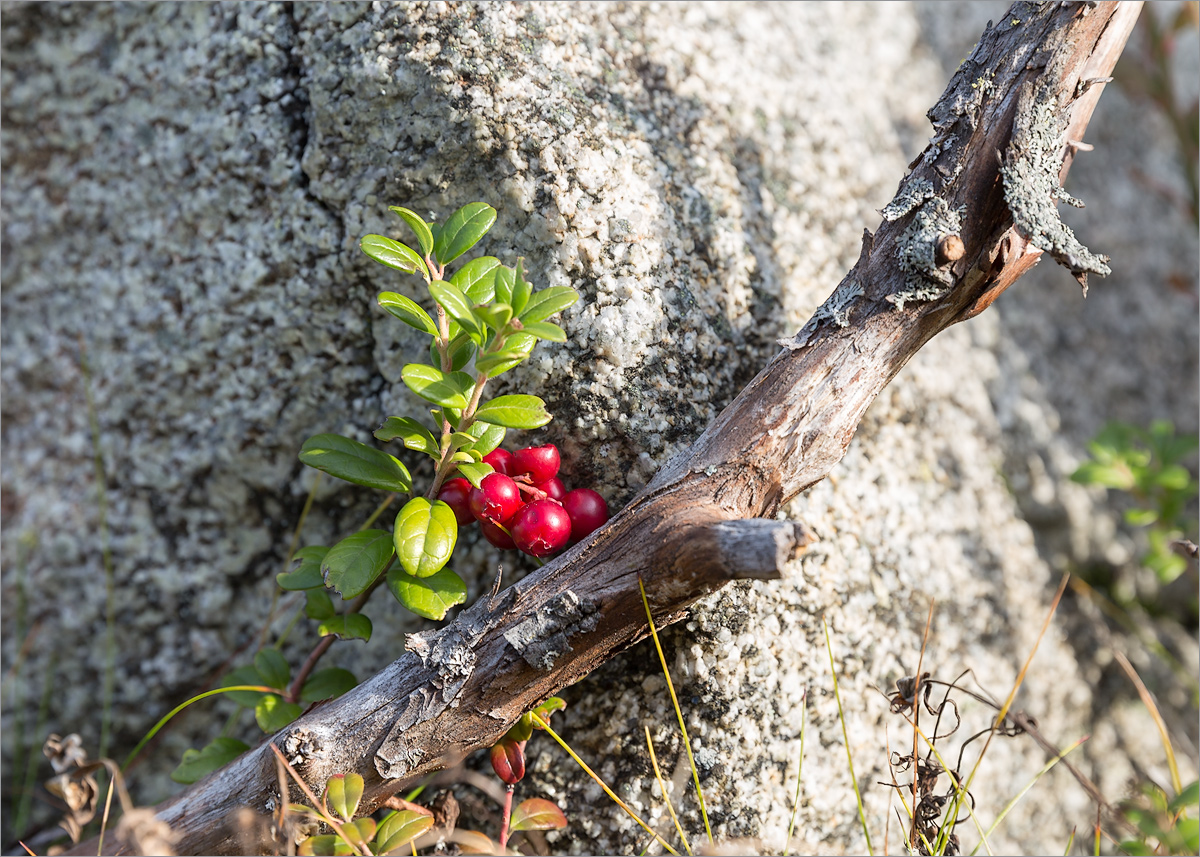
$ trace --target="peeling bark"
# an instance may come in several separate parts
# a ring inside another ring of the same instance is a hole
[[[770,520],[786,502],[819,480],[841,459],[869,403],[935,333],[981,312],[1047,252],[1076,274],[1103,273],[1103,262],[1071,237],[1054,212],[1062,182],[1103,86],[1137,18],[1141,3],[1015,4],[998,25],[988,29],[929,114],[936,134],[900,186],[876,235],[865,234],[860,259],[820,310],[686,452],[664,466],[652,483],[609,523],[563,555],[494,598],[483,598],[443,629],[410,636],[406,653],[380,673],[340,698],[317,706],[272,739],[316,792],[331,774],[357,771],[367,780],[363,811],[369,812],[413,780],[495,742],[522,713],[648,634],[638,583],[640,576],[657,622],[673,622],[690,603],[735,579],[774,577],[810,537],[801,525]],[[235,820],[244,806],[263,816],[279,805],[277,773],[270,748],[263,744],[156,808],[179,837],[179,853],[237,853],[246,847]],[[123,845],[110,835],[104,853],[114,853]],[[96,853],[94,840],[71,853]]]

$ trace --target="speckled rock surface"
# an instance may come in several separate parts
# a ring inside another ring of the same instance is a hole
[[[383,417],[419,408],[398,377],[421,345],[373,302],[378,290],[418,291],[360,254],[355,242],[368,231],[403,236],[388,203],[440,215],[480,198],[501,212],[482,249],[509,262],[522,255],[538,286],[570,282],[584,298],[563,316],[567,346],[540,350],[496,392],[539,387],[557,419],[532,439],[560,444],[568,471],[621,504],[705,425],[836,285],[928,132],[923,116],[946,79],[926,41],[945,46],[909,5],[350,4],[3,6],[3,518],[4,670],[12,669],[25,628],[31,641],[4,701],[6,785],[20,714],[28,735],[45,682],[53,683],[46,731],[79,731],[96,747],[105,660],[102,540],[80,348],[86,348],[105,470],[118,625],[113,750],[120,757],[158,716],[254,647],[312,477],[295,459],[303,439],[334,430],[366,440]],[[1099,533],[1080,528],[1102,499],[1062,484],[1116,382],[1095,382],[1074,345],[1124,341],[1120,362],[1186,376],[1141,384],[1119,415],[1154,415],[1164,399],[1181,425],[1195,425],[1194,279],[1189,313],[1128,297],[1103,313],[1104,340],[1082,332],[1077,290],[1062,272],[1047,270],[1048,286],[1020,283],[1012,304],[934,340],[872,407],[843,465],[791,508],[823,537],[786,581],[727,588],[665,636],[719,838],[752,837],[777,850],[787,833],[805,692],[809,721],[797,839],[818,850],[862,850],[820,619],[828,619],[852,751],[873,837],[885,835],[887,741],[912,740],[876,690],[915,670],[930,597],[937,603],[924,664],[944,679],[970,666],[985,689],[1002,698],[1037,636],[1061,562],[1026,520],[1038,491],[1017,485],[1015,462],[1041,457],[1078,551],[1095,550]],[[649,724],[677,796],[687,780],[653,649],[641,645],[571,691],[562,729],[631,804],[665,825],[642,740]],[[1017,701],[1062,745],[1092,731],[1085,767],[1118,797],[1137,757],[1156,758],[1153,742],[1128,743],[1146,724],[1133,704],[1107,711],[1098,668],[1052,626]],[[644,837],[540,736],[528,786],[560,800],[573,822],[550,846],[569,853],[638,853]],[[1056,770],[990,840],[1000,850],[1054,849],[1091,816],[1085,795]],[[166,735],[134,777],[139,800],[159,799],[174,787],[165,776],[185,748],[212,738],[225,708],[198,705]],[[377,629],[370,645],[337,645],[327,661],[367,675],[391,659],[419,623],[383,597],[367,609]],[[1030,742],[993,745],[974,793],[987,821],[1045,761]],[[323,482],[300,543],[327,544],[361,524],[378,498]],[[1094,208],[1079,234],[1101,253],[1142,253],[1103,216],[1135,201],[1076,190]],[[488,588],[499,554],[474,542],[454,562],[475,593]],[[1123,337],[1127,318],[1151,330],[1164,311],[1187,346],[1159,355],[1166,337]],[[1173,224],[1160,255],[1190,247],[1194,277],[1195,235]],[[316,632],[301,623],[284,650],[298,664]],[[985,727],[987,710],[963,702],[964,731]],[[278,634],[296,607],[283,598],[270,628]],[[1140,241],[1165,240],[1143,215]],[[1045,391],[1074,384],[1066,401]]]

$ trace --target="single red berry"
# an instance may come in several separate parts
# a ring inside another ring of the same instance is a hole
[[[519,449],[513,456],[511,475],[515,476],[524,474],[528,475],[532,483],[544,482],[556,476],[560,465],[560,453],[552,443],[544,446]]]
[[[571,538],[574,542],[580,540],[607,522],[609,516],[607,504],[601,495],[591,489],[575,489],[564,496],[561,502],[571,520]]]
[[[469,495],[469,507],[476,520],[504,524],[521,508],[522,502],[517,484],[509,477],[500,473],[490,473],[480,483],[480,488],[472,488]]]
[[[550,500],[561,501],[567,492],[563,483],[557,476],[543,482],[535,483],[532,487],[545,493]]]
[[[571,535],[571,520],[567,513],[559,503],[549,499],[534,501],[522,507],[510,522],[509,529],[516,547],[524,553],[537,557],[543,557],[553,554],[566,545]]]
[[[480,521],[480,527],[482,532],[486,539],[495,547],[506,550],[515,549],[516,546],[509,534],[498,526],[487,521]]]
[[[461,525],[473,523],[475,519],[469,506],[469,495],[472,487],[467,479],[459,477],[448,480],[442,487],[438,494],[438,499],[448,504],[453,511],[457,522]]]
[[[482,458],[482,462],[491,466],[494,471],[506,475],[512,475],[512,466],[513,457],[512,453],[500,448],[496,448]]]

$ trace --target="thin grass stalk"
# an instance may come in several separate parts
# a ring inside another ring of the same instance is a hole
[[[21,833],[27,825],[32,808],[32,802],[37,774],[39,757],[30,746],[25,768],[24,782],[18,807],[14,830]],[[39,705],[37,720],[34,734],[45,734],[49,709],[57,667],[58,652],[56,648],[52,653],[44,681],[43,690]]]
[[[665,803],[680,839],[689,855],[694,853],[676,814],[666,788],[655,753],[648,725],[644,726],[648,749],[654,773]]]
[[[793,808],[783,855],[787,855],[793,835],[800,801],[802,765],[804,753],[804,740],[806,728],[807,692],[806,687],[802,699],[802,715],[800,731],[800,750],[797,769],[797,777]]]
[[[1166,725],[1150,693],[1131,664],[1123,653],[1119,651],[1114,651],[1114,657],[1133,683],[1143,703],[1151,715],[1156,725],[1165,753],[1175,794],[1182,793],[1182,784],[1174,751],[1168,734]]]
[[[274,689],[259,685],[237,685],[207,691],[193,697],[177,706],[157,722],[153,728],[144,736],[126,758],[120,769],[124,773],[138,754],[169,721],[177,714],[194,703],[215,695],[237,691],[256,691],[268,693],[276,693]]]
[[[281,760],[286,770],[312,804],[313,809],[319,812],[324,823],[328,824],[356,855],[371,855],[369,848],[364,847],[360,850],[357,845],[346,837],[341,825],[329,810],[323,799],[319,800],[302,778],[298,775],[277,746],[273,742],[270,746],[277,758]]]
[[[822,622],[827,644],[834,689],[847,756],[849,769],[856,800],[859,817],[866,841],[868,854],[873,856],[873,851],[861,796],[854,770],[849,738],[840,696],[838,681],[833,657],[831,640],[827,623],[823,615]]]

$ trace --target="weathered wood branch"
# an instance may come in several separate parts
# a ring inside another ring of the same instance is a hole
[[[1108,272],[1103,259],[1088,252],[1056,217],[1061,184],[1107,78],[1139,13],[1140,3],[1017,4],[983,36],[929,115],[936,135],[905,177],[876,234],[865,233],[859,260],[819,311],[688,450],[664,467],[649,486],[603,528],[556,560],[490,600],[485,597],[441,630],[410,636],[406,653],[376,676],[341,698],[316,707],[271,740],[317,791],[331,774],[357,770],[366,780],[365,809],[371,809],[412,780],[495,742],[521,714],[648,633],[637,582],[641,576],[655,615],[664,623],[678,619],[686,605],[735,579],[779,577],[790,553],[808,542],[807,530],[791,523],[770,520],[789,499],[824,477],[842,457],[869,403],[934,334],[982,311],[1047,252],[1081,279]],[[158,815],[180,835],[179,853],[230,853],[247,847],[234,820],[243,807],[265,816],[280,806],[279,782],[270,747],[262,745],[158,807]],[[104,846],[112,854],[121,845],[109,835]]]

